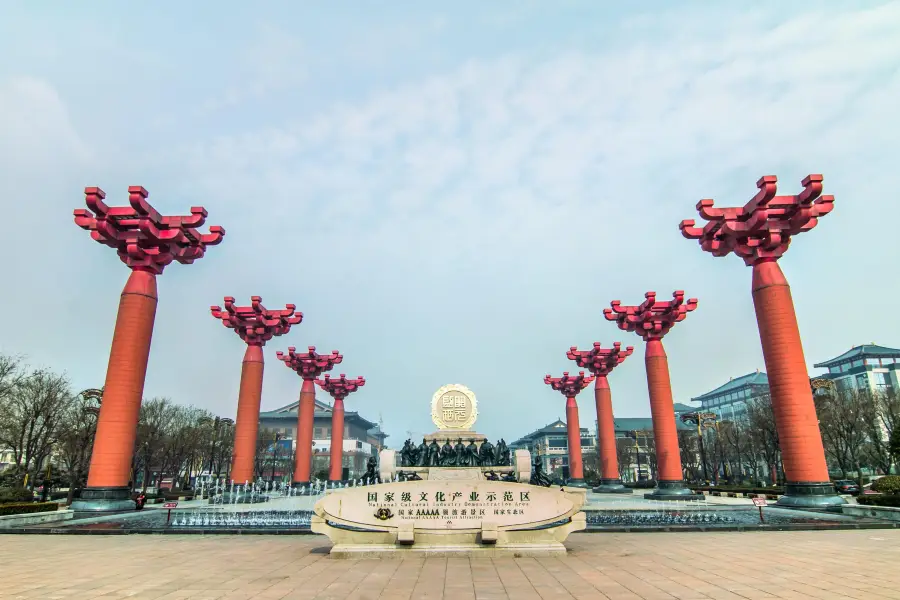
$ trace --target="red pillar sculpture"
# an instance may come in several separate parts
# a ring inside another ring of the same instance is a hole
[[[141,186],[129,186],[129,207],[110,207],[104,203],[105,193],[98,187],[85,187],[87,209],[76,209],[73,214],[76,225],[90,232],[95,241],[116,249],[120,260],[132,270],[121,295],[88,477],[88,485],[72,509],[78,511],[116,511],[134,509],[129,484],[138,417],[141,404],[157,303],[157,277],[173,260],[187,265],[203,257],[207,246],[219,244],[226,232],[220,226],[211,226],[208,234],[202,234],[195,229],[206,223],[207,211],[202,207],[191,207],[189,216],[162,216],[147,202],[148,192]]]
[[[313,346],[309,346],[307,353],[297,353],[295,347],[289,347],[287,354],[277,352],[277,358],[303,378],[299,400],[295,458],[292,487],[304,487],[309,485],[310,481],[315,403],[315,380],[323,373],[330,370],[337,364],[342,362],[343,357],[336,349],[329,355],[318,354]]]
[[[602,349],[600,342],[594,342],[592,350],[580,351],[574,345],[567,353],[567,358],[576,362],[578,366],[591,372],[595,378],[595,398],[598,426],[598,451],[601,469],[601,478],[598,486],[592,489],[598,493],[623,493],[630,494],[631,490],[624,486],[619,475],[615,429],[610,390],[607,377],[614,368],[632,354],[634,348],[629,346],[623,351],[619,342],[615,342],[612,348]]]
[[[651,493],[645,494],[645,498],[663,500],[699,499],[703,496],[695,494],[684,485],[667,357],[661,340],[676,323],[684,320],[687,313],[697,309],[697,299],[690,299],[685,303],[683,290],[674,292],[672,301],[657,301],[655,291],[645,293],[645,301],[637,306],[622,306],[619,300],[611,301],[611,308],[604,309],[604,315],[607,320],[616,322],[620,329],[636,333],[646,341],[645,361],[657,461],[657,488]]]
[[[713,208],[713,199],[701,199],[696,207],[701,217],[709,222],[697,229],[693,220],[683,220],[679,227],[686,238],[699,240],[702,249],[718,258],[733,252],[752,268],[752,293],[770,389],[771,400],[779,436],[786,479],[785,493],[777,504],[792,507],[835,507],[846,502],[836,494],[830,480],[790,288],[777,262],[789,247],[792,236],[814,229],[820,217],[832,211],[834,196],[822,195],[822,175],[810,174],[802,182],[803,190],[799,195],[776,196],[777,180],[775,176],[764,176],[756,183],[760,191],[742,208]]]
[[[345,374],[340,374],[339,378],[333,380],[327,373],[323,379],[316,379],[315,383],[325,391],[330,394],[333,400],[330,454],[329,482],[343,482],[342,472],[344,419],[344,399],[351,393],[356,391],[365,384],[365,380],[362,376],[355,379],[347,379]]]
[[[269,310],[264,307],[260,296],[251,296],[251,306],[235,307],[233,297],[224,297],[225,310],[218,306],[210,306],[212,317],[221,320],[224,326],[233,329],[247,346],[242,365],[234,439],[234,445],[230,477],[232,481],[242,484],[253,480],[255,463],[264,366],[263,345],[274,337],[288,333],[292,326],[302,322],[303,314],[295,311],[295,304],[287,304],[283,310]]]
[[[545,376],[544,383],[550,385],[553,390],[561,392],[566,398],[566,417],[568,445],[569,478],[565,485],[576,487],[588,487],[584,481],[579,418],[576,396],[594,380],[593,376],[585,376],[584,370],[575,376],[570,376],[568,372],[564,372],[562,378],[553,378],[549,374]]]

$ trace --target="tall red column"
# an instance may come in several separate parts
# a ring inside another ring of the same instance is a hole
[[[561,392],[566,398],[566,417],[568,445],[569,479],[565,484],[574,487],[587,487],[584,481],[580,426],[576,396],[594,380],[594,376],[585,376],[584,370],[575,376],[570,376],[568,372],[564,372],[562,377],[556,379],[547,374],[544,379],[544,383],[551,386],[553,390]]]
[[[162,216],[147,202],[148,192],[140,186],[129,186],[129,207],[110,207],[105,204],[105,193],[98,187],[85,187],[86,209],[76,209],[73,214],[76,225],[90,232],[93,240],[117,250],[119,257],[132,271],[121,295],[110,354],[86,489],[71,508],[78,512],[106,512],[132,509],[130,477],[136,435],[158,299],[156,278],[173,261],[187,265],[204,256],[207,246],[219,244],[225,233],[223,227],[211,226],[209,234],[202,234],[195,229],[205,223],[207,212],[203,207],[191,207],[189,216]]]
[[[645,361],[654,437],[659,482],[682,482],[683,474],[679,448],[667,357],[661,340],[652,339],[647,342],[645,350]]]
[[[343,373],[335,380],[326,374],[322,380],[316,380],[316,384],[331,395],[333,399],[332,416],[332,428],[330,448],[329,482],[342,482],[343,450],[344,414],[344,399],[351,393],[356,391],[365,384],[365,379],[361,377],[354,379],[347,379]]]
[[[292,487],[304,487],[310,484],[314,419],[315,411],[315,379],[325,372],[329,371],[344,359],[336,349],[327,355],[317,353],[314,346],[309,346],[307,352],[298,353],[295,347],[289,347],[287,354],[277,352],[278,359],[284,362],[287,367],[295,371],[303,380],[298,407],[297,445],[295,451],[295,465],[292,483]]]
[[[658,475],[657,488],[651,493],[645,494],[645,498],[663,500],[700,499],[702,495],[694,494],[684,483],[677,433],[667,357],[661,341],[676,323],[684,320],[687,313],[697,309],[697,299],[690,299],[685,303],[684,291],[675,291],[671,301],[657,301],[655,291],[645,293],[645,302],[636,306],[622,306],[619,300],[611,302],[611,308],[604,309],[605,319],[616,322],[620,329],[636,333],[646,341],[645,362],[654,436]]]
[[[329,481],[334,482],[342,481],[343,451],[344,409],[344,401],[340,398],[335,398],[333,402],[332,411],[330,450]]]
[[[834,196],[822,195],[823,175],[811,174],[802,181],[803,191],[798,195],[777,196],[777,177],[764,176],[756,183],[759,191],[743,208],[714,208],[714,200],[702,199],[696,206],[700,216],[708,222],[698,229],[693,220],[683,220],[679,227],[686,238],[699,240],[701,248],[718,258],[735,252],[752,270],[752,293],[769,384],[771,401],[778,432],[786,478],[785,493],[778,501],[780,506],[834,508],[846,502],[836,493],[830,481],[790,288],[777,262],[787,250],[794,235],[814,229],[820,216],[830,213],[834,205]]]
[[[304,379],[302,385],[299,399],[297,431],[297,446],[295,452],[295,465],[292,482],[296,485],[307,485],[310,481],[312,457],[313,429],[315,406],[315,385],[313,379]]]
[[[128,486],[132,464],[132,456],[148,361],[157,304],[156,276],[151,271],[133,270],[122,292],[112,343],[88,479],[88,487],[97,490],[113,490]]]
[[[303,316],[293,304],[287,304],[284,309],[270,310],[263,307],[261,296],[252,296],[250,306],[236,306],[234,297],[224,297],[224,310],[219,306],[211,306],[210,310],[213,317],[222,321],[224,326],[233,330],[247,345],[242,365],[236,421],[234,432],[234,444],[230,480],[238,484],[244,484],[255,479],[255,472],[259,418],[263,382],[264,364],[263,345],[274,337],[287,334],[293,326],[302,322]],[[232,499],[238,501],[243,498]]]
[[[615,342],[612,348],[603,349],[599,342],[594,342],[592,350],[580,351],[573,345],[567,353],[567,358],[575,361],[577,365],[590,371],[595,377],[595,400],[598,428],[598,453],[600,461],[601,475],[599,485],[592,490],[598,493],[632,493],[623,484],[620,477],[617,456],[617,444],[615,436],[615,428],[610,389],[607,377],[614,368],[632,354],[634,348],[630,346],[623,351],[619,342]]]

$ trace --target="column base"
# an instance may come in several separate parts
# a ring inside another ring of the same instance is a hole
[[[624,486],[620,479],[609,479],[601,478],[598,485],[591,490],[595,493],[605,493],[632,494],[632,490]]]
[[[77,515],[78,513],[94,515],[111,514],[132,511],[136,510],[136,503],[131,498],[131,489],[125,485],[124,487],[89,487],[82,490],[80,498],[74,501],[70,508]]]
[[[590,486],[582,479],[570,479],[564,483],[566,487],[583,488],[589,488]]]
[[[775,504],[779,507],[805,509],[819,509],[841,511],[840,507],[848,502],[838,495],[832,483],[828,482],[803,482],[801,483],[785,483],[785,494]]]
[[[310,486],[310,481],[293,481],[291,484],[291,488],[297,489],[300,488],[306,488]]]
[[[683,480],[672,481],[660,480],[657,484],[657,488],[651,493],[644,494],[644,499],[655,500],[670,500],[674,501],[695,500],[699,500],[704,499],[704,495],[695,493],[685,485]]]

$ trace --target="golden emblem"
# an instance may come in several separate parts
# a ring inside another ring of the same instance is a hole
[[[464,385],[458,384],[450,384],[442,387],[433,395],[432,404],[432,420],[440,430],[469,430],[475,422],[477,417],[477,401],[474,393]]]

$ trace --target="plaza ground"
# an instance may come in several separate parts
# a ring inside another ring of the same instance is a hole
[[[566,557],[541,559],[482,559],[334,560],[327,555],[329,540],[320,536],[264,536],[132,535],[128,536],[12,535],[0,537],[0,598],[80,599],[93,598],[153,598],[310,599],[314,598],[491,600],[496,599],[686,599],[704,598],[737,600],[770,598],[797,599],[900,599],[900,530],[849,530],[801,532],[574,534],[566,545],[571,549]]]

